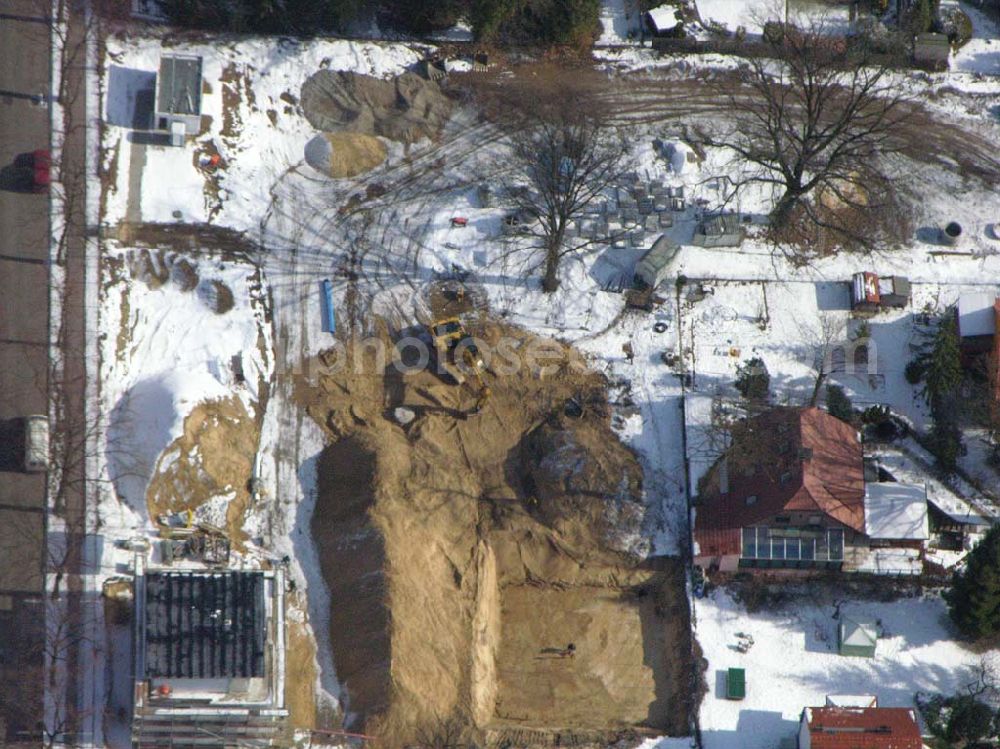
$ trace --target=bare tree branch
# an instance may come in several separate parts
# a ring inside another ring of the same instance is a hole
[[[770,57],[750,59],[740,67],[740,87],[720,86],[719,96],[727,102],[733,120],[703,135],[703,144],[727,149],[746,167],[731,188],[737,192],[755,184],[770,188],[776,200],[771,215],[772,228],[779,233],[798,232],[801,239],[812,238],[818,229],[834,233],[838,240],[870,248],[889,236],[871,229],[896,203],[888,171],[889,157],[901,149],[893,131],[908,117],[907,96],[892,82],[886,62],[876,61],[868,46],[862,42],[849,49],[826,33],[821,19],[796,26],[780,27],[779,39],[770,34]]]

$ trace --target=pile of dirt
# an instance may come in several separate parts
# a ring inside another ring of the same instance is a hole
[[[412,73],[405,73],[389,81],[353,72],[322,70],[308,78],[302,87],[301,104],[306,118],[318,130],[325,132],[351,132],[383,137],[405,143],[435,137],[449,116],[452,106],[436,83]]]
[[[522,460],[525,488],[532,514],[547,525],[558,530],[565,539],[582,531],[587,537],[574,539],[575,544],[601,546],[624,553],[630,552],[640,532],[644,509],[642,498],[642,472],[635,455],[617,440],[609,440],[601,421],[565,417],[550,420],[530,433],[522,446]]]
[[[308,164],[318,171],[336,178],[350,178],[369,171],[379,165],[385,160],[387,152],[384,143],[374,136],[361,133],[338,132],[320,134],[308,142],[305,149],[305,158]]]
[[[486,319],[471,331],[494,351],[502,340],[515,351],[545,348],[546,358],[513,374],[485,373],[493,397],[479,413],[473,413],[478,393],[471,379],[459,386],[428,369],[402,375],[369,345],[346,357],[346,365],[299,385],[298,394],[308,413],[326,430],[330,443],[319,458],[317,503],[312,523],[324,576],[331,590],[331,640],[337,676],[345,688],[349,728],[377,736],[388,747],[411,745],[544,743],[557,735],[616,740],[624,729],[687,735],[691,710],[692,657],[682,563],[676,559],[637,559],[615,530],[633,535],[640,516],[641,471],[634,456],[612,432],[604,378],[586,367],[574,349]],[[398,406],[412,410],[416,418],[403,427],[391,417]],[[560,657],[568,641],[577,645],[574,658]]]
[[[224,314],[232,310],[235,305],[235,299],[232,290],[223,282],[219,280],[204,280],[197,287],[198,298],[210,309],[217,314]]]
[[[289,721],[295,729],[311,729],[317,727],[315,683],[317,678],[316,645],[307,625],[308,603],[303,592],[297,591],[288,596],[286,614],[287,639],[286,656],[286,673],[293,677],[285,679],[285,701],[290,714]]]
[[[237,397],[202,403],[194,408],[184,421],[184,432],[163,451],[147,489],[147,504],[152,518],[190,510],[200,519],[226,529],[231,540],[238,544],[247,538],[241,526],[251,499],[248,486],[259,439],[259,425]]]

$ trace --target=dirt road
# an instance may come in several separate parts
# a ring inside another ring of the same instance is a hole
[[[679,70],[669,69],[660,73],[609,80],[604,98],[613,107],[619,124],[664,124],[666,129],[676,126],[711,127],[713,120],[728,116],[731,107],[719,94],[719,90],[727,91],[738,85],[736,74],[729,71],[699,71],[697,76]],[[951,118],[919,101],[905,104],[906,117],[895,138],[903,154],[914,161],[934,165],[982,180],[988,185],[1000,184],[1000,133],[996,124],[985,117],[979,126],[967,119]],[[944,95],[955,97],[957,109],[959,95],[963,109],[969,108],[973,99],[982,98],[985,112],[989,97],[956,93]]]

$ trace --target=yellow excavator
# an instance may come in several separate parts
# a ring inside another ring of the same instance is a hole
[[[485,384],[482,373],[485,368],[478,348],[459,317],[448,317],[435,322],[429,327],[440,367],[460,386],[466,381],[466,373],[474,378],[478,393],[476,402],[470,413],[478,413],[487,403],[491,394],[490,388]]]

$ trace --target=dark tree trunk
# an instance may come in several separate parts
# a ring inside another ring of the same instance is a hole
[[[802,196],[802,192],[793,188],[788,187],[772,211],[770,217],[771,225],[776,229],[782,229],[786,227],[791,219],[793,211],[798,204]]]
[[[543,290],[547,293],[551,293],[557,290],[559,285],[558,271],[561,258],[560,252],[562,245],[563,232],[560,230],[554,235],[547,240],[545,270],[542,284]]]
[[[821,388],[826,378],[826,373],[822,366],[817,373],[813,389],[809,403],[809,407],[814,407],[817,405]]]

